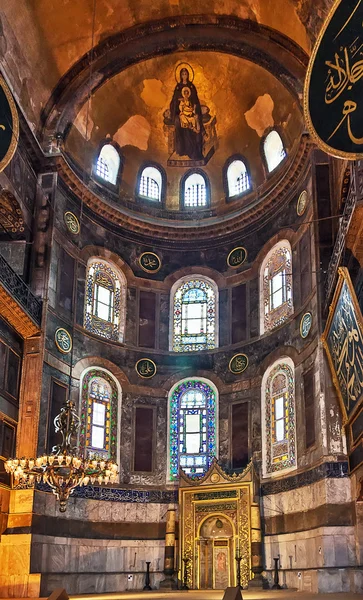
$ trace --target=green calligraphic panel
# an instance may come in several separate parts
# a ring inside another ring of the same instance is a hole
[[[18,116],[14,101],[10,92],[3,78],[0,75],[0,172],[5,168],[10,161],[16,149],[19,135],[19,125]]]
[[[310,312],[306,312],[301,319],[300,326],[300,334],[303,339],[305,339],[309,334],[311,329],[312,323],[312,315]]]
[[[305,85],[304,103],[305,117],[310,132],[323,150],[338,157],[354,159],[363,157],[363,0],[336,0],[320,34],[310,60]]]
[[[227,261],[228,266],[233,268],[237,268],[245,262],[247,258],[247,252],[245,248],[243,247],[236,247],[228,254]]]
[[[352,296],[352,292],[348,281],[344,279],[339,291],[327,331],[324,335],[325,339],[325,344],[328,350],[330,363],[333,370],[333,374],[340,396],[346,418],[349,420],[353,413],[357,408],[363,396],[363,336],[357,313],[358,308]]]
[[[64,215],[64,220],[67,228],[69,232],[75,235],[77,235],[80,231],[80,224],[78,219],[75,214],[67,210]]]
[[[155,253],[151,252],[144,252],[139,258],[139,263],[142,269],[147,272],[151,273],[155,273],[159,271],[161,267],[161,262],[159,257]]]
[[[135,369],[139,376],[143,378],[151,378],[155,375],[157,370],[156,365],[151,359],[147,358],[143,358],[139,360],[138,360],[135,366]]]
[[[72,340],[71,336],[67,330],[63,328],[58,328],[55,333],[55,343],[59,351],[63,353],[64,354],[66,354],[70,352],[72,348]]]
[[[248,357],[244,354],[235,354],[230,361],[229,365],[229,369],[232,373],[236,374],[240,374],[243,373],[246,369],[248,365]]]

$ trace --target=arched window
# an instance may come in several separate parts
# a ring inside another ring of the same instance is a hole
[[[84,456],[90,457],[97,455],[106,459],[117,460],[118,412],[118,389],[115,381],[109,373],[101,369],[93,368],[86,372],[82,379],[81,388],[81,411],[80,419],[81,420],[79,446]]]
[[[292,269],[291,248],[288,241],[284,240],[273,247],[263,261],[260,272],[260,312],[261,334],[280,325],[287,320],[293,312],[292,281]]]
[[[153,166],[148,166],[143,169],[140,177],[139,186],[139,196],[150,200],[161,201],[162,187],[162,175],[159,169]]]
[[[291,359],[285,358],[277,361],[268,369],[264,375],[262,383],[262,437],[264,441],[263,450],[263,473],[265,477],[287,469],[292,469],[296,467],[296,425],[295,402],[294,364]]]
[[[86,290],[84,324],[85,329],[93,333],[105,338],[116,341],[122,341],[124,332],[125,314],[126,286],[126,281],[124,275],[108,263],[98,258],[89,260],[86,281]]]
[[[193,208],[206,207],[208,204],[208,195],[207,182],[205,176],[198,172],[193,172],[184,179],[183,186],[183,204],[185,208]]]
[[[103,145],[98,156],[95,168],[95,172],[97,176],[105,181],[110,183],[116,186],[118,174],[120,166],[120,156],[118,152],[112,144],[108,144],[108,143]]]
[[[271,172],[281,163],[286,156],[286,151],[283,144],[281,137],[276,130],[271,130],[264,140],[263,146],[264,154],[267,165],[268,171]]]
[[[205,380],[188,379],[178,383],[171,391],[169,398],[169,476],[171,480],[177,479],[180,465],[186,474],[195,477],[203,476],[210,466],[214,457],[217,453],[218,443],[217,436],[218,411],[217,392],[212,383]]]
[[[229,198],[240,195],[247,191],[251,188],[250,180],[246,165],[242,160],[236,159],[231,162],[228,167],[227,172],[228,196]]]
[[[176,352],[197,351],[217,348],[217,297],[218,289],[213,281],[203,277],[195,276],[196,277],[184,278],[173,285],[171,296],[172,302],[172,307],[171,311],[172,317],[172,340],[171,349]]]

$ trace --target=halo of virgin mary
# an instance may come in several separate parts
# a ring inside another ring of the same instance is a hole
[[[194,84],[190,81],[190,77],[188,69],[183,67],[180,72],[180,80],[176,85],[170,107],[170,118],[175,127],[175,153],[180,156],[187,156],[191,159],[195,160],[199,160],[203,159],[203,138],[204,130],[201,107],[196,88]],[[185,89],[189,89],[190,94]]]

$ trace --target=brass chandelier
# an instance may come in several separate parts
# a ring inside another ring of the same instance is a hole
[[[116,482],[118,471],[117,463],[97,456],[86,458],[77,455],[77,447],[72,446],[72,436],[77,435],[80,423],[79,418],[75,411],[75,404],[69,400],[63,406],[59,415],[54,419],[55,431],[61,434],[62,440],[59,445],[54,446],[50,455],[45,455],[34,458],[18,458],[10,459],[5,462],[6,473],[12,474],[13,487],[34,487],[36,483],[48,484],[59,501],[59,511],[65,513],[69,497],[77,487],[85,486],[89,483],[98,485]]]

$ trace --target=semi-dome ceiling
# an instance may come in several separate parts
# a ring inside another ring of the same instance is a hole
[[[94,3],[90,0],[18,0],[11,2],[2,0],[1,4],[0,23],[0,62],[8,76],[13,90],[33,127],[38,128],[40,114],[61,77],[71,69],[90,49],[109,37],[136,25],[159,19],[190,15],[228,15],[274,29],[292,40],[308,53],[313,39],[332,0],[156,0],[151,3],[147,0],[98,0]],[[92,37],[92,25],[94,19],[95,35]],[[93,16],[93,5],[97,9]],[[184,42],[181,36],[180,45]]]
[[[204,154],[211,153],[204,168],[211,182],[212,204],[216,204],[225,194],[223,186],[223,167],[227,159],[236,154],[242,154],[250,168],[254,188],[261,184],[265,177],[261,155],[261,137],[270,128],[277,127],[289,151],[302,132],[303,122],[298,100],[272,75],[265,69],[247,60],[225,54],[213,52],[188,52],[154,58],[129,67],[109,80],[94,93],[89,110],[86,103],[78,114],[67,137],[65,148],[75,161],[82,165],[86,156],[88,171],[100,143],[106,136],[110,136],[120,147],[125,160],[122,178],[122,188],[129,196],[133,196],[140,166],[148,161],[158,163],[166,170],[168,185],[168,208],[176,208],[179,204],[179,183],[185,167],[196,165],[183,163],[174,152],[174,134],[169,115],[170,106],[175,88],[180,79],[180,67],[185,66],[196,89],[206,119],[205,128],[210,140]]]

